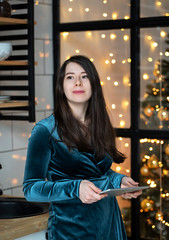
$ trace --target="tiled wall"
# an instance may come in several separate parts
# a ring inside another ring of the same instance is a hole
[[[35,20],[37,23],[35,26],[35,60],[38,64],[35,68],[35,98],[37,102],[36,109],[36,122],[48,116],[52,113],[53,109],[53,97],[52,82],[53,68],[52,35],[52,0],[42,0],[38,1],[34,1]],[[0,161],[2,168],[0,171],[0,188],[2,188],[4,194],[19,196],[23,196],[22,187],[25,163],[27,151],[28,138],[35,123],[31,123],[24,121],[0,121]]]

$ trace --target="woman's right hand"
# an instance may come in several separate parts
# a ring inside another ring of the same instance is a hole
[[[100,195],[101,189],[97,188],[93,183],[87,180],[82,180],[80,184],[79,191],[79,197],[82,202],[82,203],[89,204],[96,202],[107,196],[107,194],[104,194]]]

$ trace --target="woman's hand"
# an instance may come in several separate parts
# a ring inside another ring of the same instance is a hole
[[[131,177],[123,177],[121,183],[121,188],[134,187],[138,186],[139,183],[134,181]],[[143,191],[136,191],[138,192],[128,193],[122,194],[121,196],[126,199],[136,198],[143,193],[141,192]]]
[[[100,195],[101,189],[97,188],[93,183],[87,180],[82,180],[80,184],[79,191],[79,197],[82,202],[82,203],[89,204],[96,202],[107,196],[107,194],[104,194]]]

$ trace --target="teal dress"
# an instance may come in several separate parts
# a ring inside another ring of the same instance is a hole
[[[67,147],[63,142],[54,140],[59,138],[56,128],[52,135],[50,135],[55,123],[54,115],[52,114],[47,118],[42,120],[35,125],[33,129],[29,140],[23,187],[25,197],[29,201],[46,202],[50,202],[48,225],[48,240],[126,240],[127,238],[121,214],[117,201],[115,197],[107,197],[97,202],[90,204],[83,204],[79,198],[79,186],[82,180],[86,179],[94,183],[99,188],[103,190],[110,188],[120,188],[121,180],[124,175],[117,173],[110,169],[113,160],[105,156],[100,162],[96,162],[94,153],[80,152],[76,149],[69,151]]]

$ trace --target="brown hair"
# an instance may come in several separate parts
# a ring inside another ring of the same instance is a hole
[[[80,55],[75,55],[70,58],[64,62],[59,71],[56,83],[56,94],[54,114],[55,118],[55,130],[56,126],[60,138],[69,148],[76,147],[80,151],[89,151],[92,149],[94,150],[98,160],[100,160],[103,156],[107,154],[112,157],[114,162],[119,163],[123,162],[125,160],[125,156],[117,150],[115,142],[115,133],[114,129],[111,124],[106,108],[106,106],[98,73],[93,63],[87,57]],[[92,90],[92,95],[89,101],[88,107],[86,112],[85,121],[87,125],[80,123],[73,115],[66,98],[63,88],[63,81],[64,81],[66,66],[71,62],[79,64],[86,72],[90,81]]]

